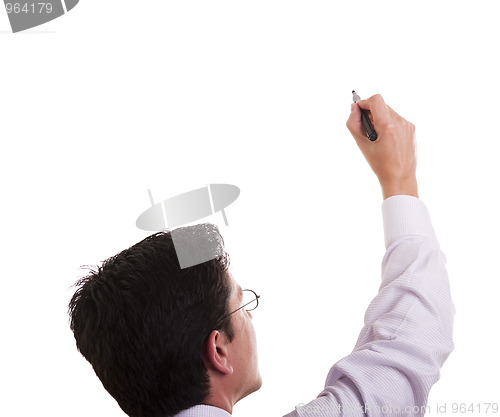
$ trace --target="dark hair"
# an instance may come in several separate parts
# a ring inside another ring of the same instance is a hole
[[[114,397],[124,412],[132,417],[166,417],[203,402],[209,393],[209,378],[203,358],[203,346],[212,330],[220,328],[232,340],[234,336],[228,312],[231,290],[228,277],[229,255],[225,252],[223,240],[214,224],[204,224],[180,228],[173,231],[156,233],[105,261],[76,283],[77,289],[69,304],[70,326],[75,336],[77,348],[91,364],[106,390]],[[206,239],[215,242],[219,255],[208,261],[181,269],[175,249],[179,246],[192,247],[192,242]]]

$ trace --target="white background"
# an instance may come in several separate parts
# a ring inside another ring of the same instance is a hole
[[[68,15],[28,31],[12,35],[6,13],[0,13],[1,257],[1,416],[123,416],[122,411],[101,385],[90,365],[78,354],[65,312],[80,265],[97,263],[149,235],[135,227],[136,217],[149,206],[148,187],[157,201],[212,183],[230,183],[241,188],[241,195],[226,211],[230,227],[224,226],[220,212],[206,220],[219,224],[231,257],[232,271],[243,288],[249,287],[261,294],[261,303],[254,315],[264,387],[235,406],[234,416],[280,416],[319,395],[331,365],[351,352],[363,323],[364,312],[380,285],[380,264],[384,251],[380,206],[383,200],[377,181],[346,128],[353,88],[364,98],[380,92],[390,106],[417,126],[420,198],[426,203],[445,254],[456,308],[455,347],[428,399],[434,415],[437,405],[447,404],[448,416],[454,402],[469,404],[500,402],[498,377],[499,257],[499,108],[498,2],[426,1],[178,1],[82,0]]]

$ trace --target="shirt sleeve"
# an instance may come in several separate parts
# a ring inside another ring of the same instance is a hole
[[[316,399],[307,404],[301,404],[284,417],[381,416],[423,416],[427,410],[426,405],[429,392],[433,384],[439,379],[441,367],[454,348],[452,337],[455,309],[451,298],[449,283],[445,266],[446,260],[439,247],[427,208],[418,198],[400,195],[385,199],[382,206],[386,252],[382,262],[382,281],[377,295],[369,305],[364,318],[364,325],[352,353],[334,364],[327,376],[325,388]]]

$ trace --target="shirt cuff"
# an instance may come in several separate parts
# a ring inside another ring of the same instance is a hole
[[[384,228],[385,245],[387,249],[395,239],[402,236],[415,235],[430,237],[437,241],[435,234],[427,208],[423,202],[418,198],[407,195],[395,195],[384,200],[382,204],[382,212]]]

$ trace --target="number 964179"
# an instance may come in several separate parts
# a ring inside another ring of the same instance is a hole
[[[29,14],[29,13],[33,14],[37,13],[40,14],[45,13],[49,14],[52,13],[52,3],[46,3],[34,2],[30,3],[26,2],[27,3],[5,3],[7,13],[13,13],[17,14],[24,13]]]

